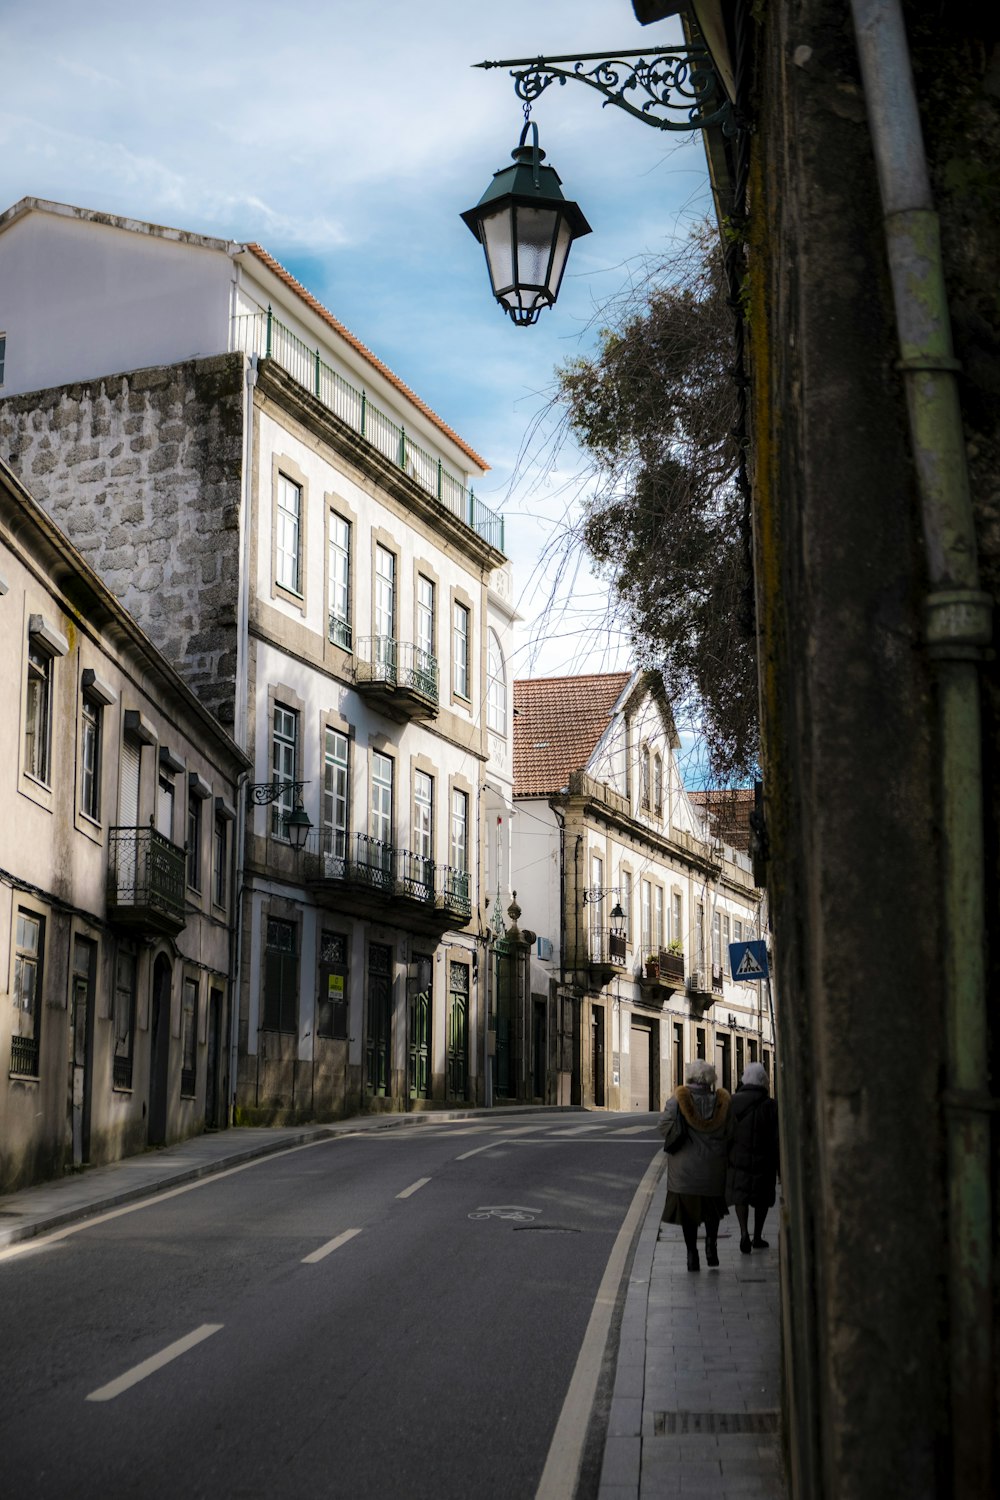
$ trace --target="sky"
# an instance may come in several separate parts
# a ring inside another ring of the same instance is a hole
[[[532,107],[542,147],[594,230],[574,244],[558,304],[529,329],[516,328],[492,300],[482,250],[458,216],[480,197],[517,142],[524,117],[508,71],[473,69],[481,60],[648,49],[679,37],[675,20],[640,28],[628,0],[422,0],[325,0],[325,4],[178,0],[153,12],[133,1],[0,0],[0,54],[6,59],[0,119],[0,211],[28,194],[264,246],[492,465],[476,494],[503,513],[520,614],[513,669],[516,677],[621,669],[632,665],[627,641],[609,611],[606,588],[579,554],[566,557],[563,542],[587,487],[584,461],[549,412],[556,365],[593,350],[605,311],[711,209],[701,138],[652,129],[609,105],[583,84],[552,85]]]

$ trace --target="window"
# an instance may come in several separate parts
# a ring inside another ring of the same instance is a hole
[[[453,790],[451,802],[450,864],[453,869],[461,873],[466,873],[468,868],[468,794],[459,790]]]
[[[453,608],[453,690],[456,695],[466,699],[470,698],[469,679],[470,617],[470,610],[464,605],[455,601]]]
[[[156,824],[157,831],[167,839],[173,841],[174,831],[174,784],[171,778],[161,773],[158,778]]]
[[[696,1057],[702,1060],[706,1060],[706,1030],[700,1027],[696,1029]]]
[[[505,665],[499,638],[491,628],[487,637],[487,678],[488,682],[487,713],[488,728],[499,735],[507,736],[507,686]]]
[[[349,779],[349,743],[347,735],[328,727],[325,731],[324,776],[322,803],[322,852],[326,877],[343,877],[347,852]]]
[[[324,931],[321,938],[320,963],[320,987],[317,1018],[317,1031],[320,1038],[343,1040],[348,1039],[347,1006],[347,939],[342,935]]]
[[[426,865],[431,865],[433,858],[433,781],[430,775],[418,771],[414,776],[413,851]]]
[[[182,1061],[180,1091],[182,1097],[193,1097],[195,1093],[196,1079],[196,1064],[198,980],[185,977],[183,984],[182,1009]]]
[[[113,1088],[129,1090],[132,1086],[137,962],[134,954],[124,949],[119,949],[116,960],[114,1006],[114,1029]]]
[[[683,944],[682,897],[681,892],[672,892],[671,939]]]
[[[665,943],[664,920],[664,893],[662,887],[657,885],[654,889],[654,942],[658,951],[663,949]]]
[[[278,584],[295,593],[301,593],[300,543],[301,537],[302,487],[279,472],[277,488],[276,527],[276,574]]]
[[[394,641],[396,632],[396,556],[389,550],[377,543],[375,550],[375,634],[380,640]]]
[[[731,972],[730,967],[730,918],[729,914],[723,914],[722,919],[722,961],[724,969],[727,974]]]
[[[294,922],[277,918],[267,918],[264,975],[264,1002],[262,1030],[293,1033],[297,1030],[298,981],[297,929]]]
[[[227,894],[228,840],[227,818],[217,813],[214,824],[213,849],[213,902],[220,907],[225,907]]]
[[[202,826],[202,801],[189,790],[188,803],[187,848],[187,885],[194,891],[201,891],[201,848]]]
[[[388,756],[378,752],[372,755],[371,808],[370,830],[372,838],[387,846],[392,845],[394,761]]]
[[[52,690],[52,670],[53,660],[50,654],[33,642],[29,643],[24,755],[26,772],[39,781],[48,785],[50,778]]]
[[[433,580],[419,574],[417,581],[416,630],[416,643],[420,651],[431,657],[436,656],[435,645],[436,623],[435,586]]]
[[[744,930],[742,920],[738,918],[733,918],[733,941],[738,943],[744,941]]]
[[[81,706],[81,740],[80,801],[81,811],[89,818],[96,822],[100,820],[101,803],[100,796],[103,705],[88,697],[84,697]]]
[[[590,867],[591,900],[590,905],[590,951],[593,958],[599,960],[603,956],[601,950],[601,924],[603,901],[604,875],[604,864],[601,857],[591,854]]]
[[[641,944],[644,950],[649,950],[651,946],[652,906],[652,889],[650,881],[644,879],[641,883]]]
[[[626,939],[630,945],[632,941],[632,873],[623,869],[620,873],[621,904],[624,915]]]
[[[0,386],[4,384],[5,366],[6,334],[0,333]]]
[[[695,965],[699,968],[703,967],[705,951],[705,909],[704,904],[699,902],[696,909],[695,951]]]
[[[643,808],[648,808],[650,804],[650,754],[648,746],[642,746],[640,758],[640,803]]]
[[[712,950],[712,964],[714,972],[721,972],[722,962],[721,915],[720,910],[714,909],[712,917],[711,946]]]
[[[273,837],[287,839],[287,829],[285,821],[294,809],[294,784],[297,778],[298,744],[298,712],[276,702],[274,707],[272,757],[272,780],[282,784],[281,793],[272,805],[271,833]]]
[[[41,1005],[42,969],[44,946],[44,918],[19,908],[16,921],[14,982],[12,996],[14,1012],[12,1023],[12,1041],[10,1073],[36,1078],[39,1073],[39,1040]]]
[[[330,513],[330,523],[328,567],[329,605],[330,612],[329,627],[329,640],[347,651],[352,649],[352,628],[350,622],[350,607],[351,523],[335,512]]]
[[[653,809],[658,815],[662,813],[663,795],[663,768],[661,756],[657,753],[653,758],[653,779],[652,783],[653,803]]]

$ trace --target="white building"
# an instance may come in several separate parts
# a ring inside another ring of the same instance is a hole
[[[243,804],[238,1113],[245,1120],[272,1120],[487,1098],[487,896],[507,898],[509,843],[486,837],[487,823],[511,806],[509,644],[512,614],[502,523],[473,494],[484,461],[259,246],[236,244],[29,199],[0,216],[0,329],[6,334],[0,436],[33,491],[254,760]],[[311,826],[302,854],[294,851],[287,821],[300,802]]]
[[[714,1060],[721,1084],[732,1089],[748,1061],[772,1065],[773,1039],[765,987],[734,982],[729,963],[729,944],[766,936],[766,919],[747,853],[717,838],[685,790],[677,759],[678,739],[659,676],[640,672],[528,680],[515,682],[515,828],[511,873],[526,924],[535,935],[530,984],[532,1006],[547,1009],[558,1043],[548,1088],[554,1100],[614,1109],[659,1110],[692,1057]]]
[[[234,856],[237,786],[249,762],[4,464],[0,463],[0,690],[8,706],[0,721],[3,814],[0,835],[0,1193],[88,1162],[97,1164],[227,1123],[233,1010]]]

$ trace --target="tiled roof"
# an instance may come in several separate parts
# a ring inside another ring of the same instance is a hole
[[[750,842],[750,831],[749,816],[754,806],[754,790],[747,788],[706,790],[689,792],[690,800],[705,810],[708,815],[712,830],[733,848],[748,852]]]
[[[514,682],[514,796],[536,796],[554,793],[567,785],[571,772],[583,769],[608,724],[615,704],[631,678],[628,672],[523,680]]]
[[[336,333],[380,373],[399,392],[467,455],[480,470],[487,471],[490,466],[469,446],[419,397],[353,334],[342,324],[289,272],[259,244],[249,241],[244,248],[253,254]]]

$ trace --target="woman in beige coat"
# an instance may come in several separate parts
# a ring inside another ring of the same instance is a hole
[[[697,1237],[698,1224],[704,1223],[706,1263],[711,1267],[718,1267],[717,1236],[720,1219],[727,1214],[725,1192],[728,1151],[733,1129],[729,1092],[716,1087],[716,1069],[704,1060],[693,1060],[685,1066],[685,1084],[675,1089],[660,1118],[659,1127],[664,1137],[664,1150],[669,1153],[667,1172],[668,1190],[661,1221],[681,1225],[687,1249],[687,1270],[700,1271]]]

